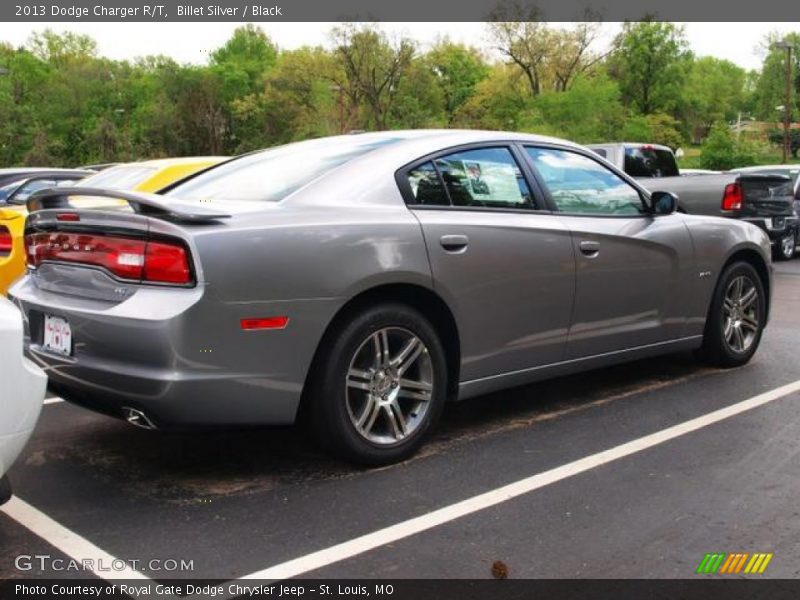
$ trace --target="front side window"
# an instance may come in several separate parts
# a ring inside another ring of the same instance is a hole
[[[522,172],[508,148],[499,147],[468,150],[455,153],[435,159],[434,163],[445,184],[452,206],[512,208],[532,208],[531,194]]]
[[[644,205],[638,191],[612,171],[598,162],[580,154],[565,150],[546,148],[526,147],[526,151],[543,180],[558,210],[562,212],[585,214],[610,215],[638,215],[644,211]]]

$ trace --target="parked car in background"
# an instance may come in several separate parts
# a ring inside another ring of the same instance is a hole
[[[769,236],[773,249],[773,257],[778,260],[788,260],[794,256],[798,229],[798,222],[791,197],[789,179],[783,175],[770,173],[727,173],[681,177],[674,154],[669,147],[655,144],[629,143],[590,144],[591,149],[647,187],[671,192],[678,197],[679,211],[691,214],[722,216],[746,221],[764,230]]]
[[[30,194],[40,188],[63,184],[70,177],[78,173],[82,175],[79,181],[72,180],[79,186],[150,192],[154,192],[179,180],[223,161],[226,157],[185,157],[152,160],[119,165],[108,168],[98,173],[83,171],[71,171],[72,175],[62,174],[64,179],[56,179],[55,175],[39,175],[35,178],[30,177],[12,194],[7,197],[7,206],[14,209],[0,213],[0,294],[5,294],[8,286],[25,271],[25,259],[22,238],[24,218],[27,214],[25,203]],[[89,206],[97,203],[87,198],[80,202],[85,206]],[[115,203],[107,198],[99,204]],[[54,178],[49,183],[47,178]]]
[[[25,201],[34,191],[67,183],[74,183],[94,173],[94,171],[63,169],[0,169],[0,295],[4,294],[11,282],[24,272],[25,264],[24,250],[22,246],[22,239],[26,212]]]
[[[0,208],[8,203],[8,199],[31,179],[35,179],[44,182],[50,178],[53,186],[63,181],[77,181],[95,173],[95,171],[83,169],[59,169],[37,168],[8,168],[0,170]]]
[[[31,434],[39,416],[46,388],[46,377],[43,371],[31,361],[23,356],[23,328],[22,317],[18,309],[4,297],[0,297],[0,504],[6,502],[12,493],[7,474],[9,469],[21,451]]]
[[[28,224],[29,272],[9,293],[27,315],[27,351],[51,373],[51,388],[64,399],[149,428],[286,424],[305,414],[321,442],[337,454],[365,464],[386,464],[410,456],[430,434],[447,399],[467,398],[540,379],[671,351],[694,349],[713,364],[725,367],[745,364],[755,353],[768,317],[771,281],[768,236],[741,221],[677,214],[671,193],[652,193],[584,147],[560,140],[525,134],[452,130],[387,132],[316,139],[245,155],[179,183],[162,196],[88,188],[56,188],[31,197]],[[130,210],[75,209],[68,204],[75,194],[126,200]]]
[[[733,173],[754,174],[771,174],[787,176],[792,180],[792,188],[790,194],[792,198],[795,215],[800,217],[800,164],[782,164],[780,165],[764,165],[734,169],[729,172]],[[784,254],[794,254],[798,245],[800,244],[800,223],[795,230],[795,248],[791,249],[791,244],[787,244]]]
[[[207,157],[193,157],[167,158],[120,164],[106,168],[81,184],[87,187],[96,187],[109,189],[132,190],[144,192],[156,192],[173,183],[206,168],[213,166],[229,158],[211,156]]]

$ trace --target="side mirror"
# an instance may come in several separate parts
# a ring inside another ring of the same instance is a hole
[[[674,193],[662,191],[657,191],[652,193],[650,198],[651,202],[651,206],[654,214],[661,215],[667,215],[675,213],[678,207],[678,198]]]

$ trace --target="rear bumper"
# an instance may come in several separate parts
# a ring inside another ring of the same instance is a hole
[[[225,302],[202,286],[191,289],[141,289],[119,304],[93,302],[40,290],[29,275],[12,287],[11,296],[25,314],[26,354],[49,374],[51,390],[66,400],[121,419],[125,407],[143,412],[158,428],[287,424],[294,422],[306,375],[318,342],[337,305],[332,299],[283,302]],[[72,356],[57,355],[42,346],[43,315],[53,315],[67,320],[72,330]],[[289,325],[283,330],[242,331],[240,319],[278,314],[290,315]]]

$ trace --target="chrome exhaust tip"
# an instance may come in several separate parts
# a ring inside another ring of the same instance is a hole
[[[125,420],[130,424],[139,427],[150,430],[156,429],[155,425],[142,411],[128,407],[123,407],[122,410]]]

